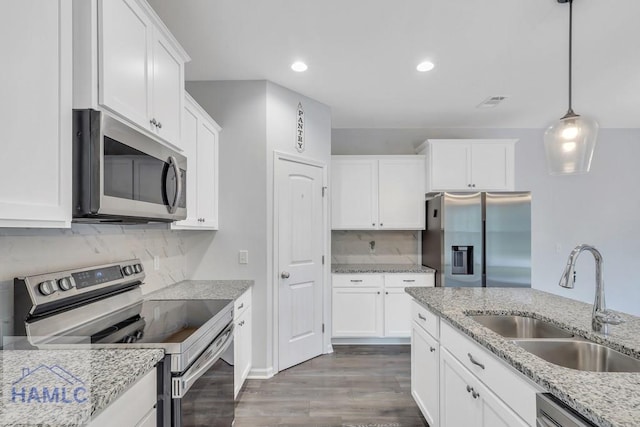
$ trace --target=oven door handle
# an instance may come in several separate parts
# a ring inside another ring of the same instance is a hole
[[[232,322],[227,329],[216,338],[213,342],[184,374],[172,378],[172,398],[182,398],[189,390],[194,383],[220,359],[221,355],[228,349],[233,340],[233,336],[234,326]]]

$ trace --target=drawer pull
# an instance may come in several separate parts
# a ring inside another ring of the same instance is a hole
[[[425,318],[422,314],[418,313],[418,318],[424,321],[426,321],[426,316]]]
[[[411,283],[415,282],[415,279],[403,279],[403,282]]]
[[[485,365],[475,360],[471,354],[472,353],[468,353],[469,361],[470,359],[471,363],[475,365],[480,367],[481,369],[485,369]]]
[[[359,283],[363,281],[361,280],[351,279],[350,282],[355,283]]]

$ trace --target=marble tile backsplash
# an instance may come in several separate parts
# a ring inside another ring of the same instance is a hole
[[[13,279],[17,276],[23,276],[113,262],[134,258],[140,258],[146,271],[146,279],[142,289],[145,294],[177,282],[188,279],[185,256],[197,234],[186,231],[171,231],[166,224],[153,224],[129,226],[73,224],[71,229],[0,229],[0,320],[3,334],[7,335],[12,328],[13,312]],[[153,256],[159,256],[159,270],[154,270]]]
[[[371,264],[375,263],[388,264],[420,264],[419,243],[420,231],[332,231],[332,264]]]

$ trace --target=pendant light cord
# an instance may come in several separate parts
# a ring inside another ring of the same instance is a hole
[[[569,0],[569,10],[570,8],[569,17],[569,79],[568,98],[569,102],[568,109],[568,114],[574,114],[572,108],[572,14],[573,0]]]

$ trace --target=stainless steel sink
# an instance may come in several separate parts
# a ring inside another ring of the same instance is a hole
[[[602,345],[586,341],[566,339],[554,339],[550,340],[513,340],[515,344],[535,355],[551,363],[568,368],[584,371],[603,372],[640,372],[640,360],[625,355]]]
[[[469,317],[484,326],[504,337],[511,338],[570,338],[574,335],[547,322],[529,317],[513,315],[470,315]]]

